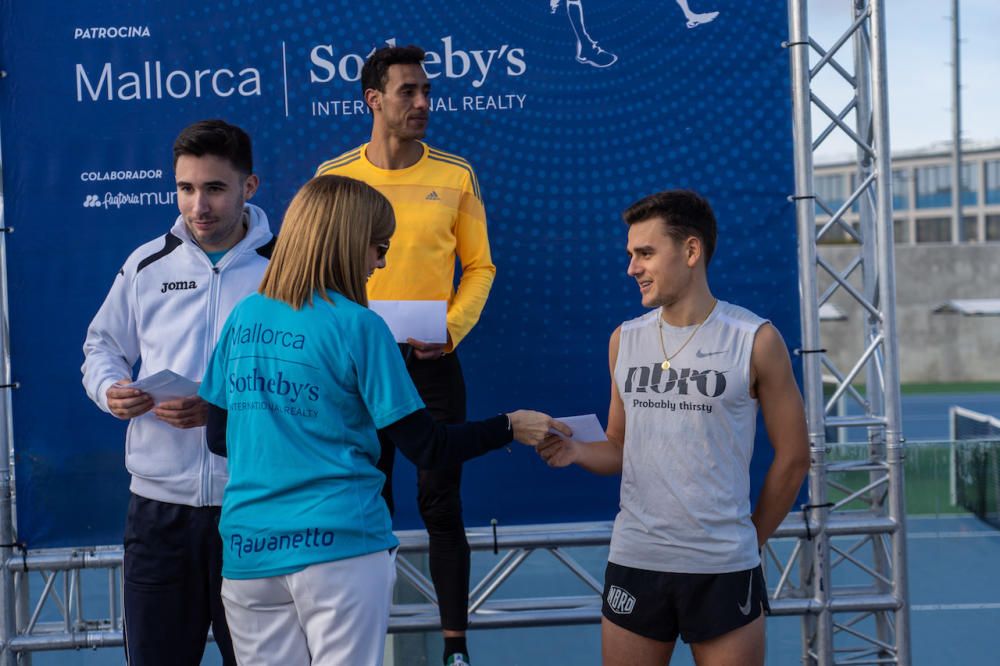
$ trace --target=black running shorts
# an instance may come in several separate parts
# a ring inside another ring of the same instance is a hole
[[[753,621],[764,611],[769,611],[766,589],[761,568],[722,574],[698,574],[659,572],[627,567],[609,562],[606,570],[602,612],[607,620],[629,631],[657,641],[675,642],[679,634],[686,643],[697,643],[721,636]]]

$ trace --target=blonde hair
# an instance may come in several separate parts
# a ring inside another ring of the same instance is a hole
[[[395,220],[392,207],[384,196],[365,183],[341,176],[326,175],[313,178],[302,186],[289,205],[270,261],[258,291],[265,296],[285,302],[297,310],[313,302],[313,294],[332,302],[327,291],[332,290],[359,304],[367,306],[366,283],[368,272],[367,256],[370,244],[388,241],[395,229]]]

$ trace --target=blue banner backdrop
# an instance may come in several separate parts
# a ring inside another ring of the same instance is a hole
[[[474,418],[526,405],[562,416],[596,411],[604,422],[608,400],[607,339],[617,324],[642,312],[638,290],[626,273],[624,207],[644,194],[671,187],[691,187],[710,197],[718,215],[721,239],[710,277],[718,296],[745,305],[776,323],[791,348],[799,338],[796,245],[793,208],[786,199],[793,190],[791,119],[784,2],[690,0],[696,10],[720,12],[690,20],[675,0],[557,0],[348,2],[343,0],[215,0],[2,3],[0,122],[7,224],[16,228],[7,245],[13,373],[22,386],[13,393],[18,536],[32,548],[120,542],[129,481],[123,467],[124,424],[94,407],[79,384],[84,333],[124,259],[135,246],[166,231],[177,213],[171,164],[171,141],[182,127],[200,118],[224,117],[252,134],[261,189],[256,199],[277,226],[292,195],[321,162],[366,140],[370,126],[357,81],[362,60],[378,45],[416,43],[426,48],[434,99],[428,142],[466,157],[477,170],[485,198],[498,277],[482,320],[461,348]],[[550,470],[522,446],[469,463],[464,486],[467,525],[607,520],[616,513],[618,478],[596,478],[578,470]],[[397,528],[418,527],[413,469],[399,462]],[[754,463],[754,494],[758,491],[771,451],[762,437]]]

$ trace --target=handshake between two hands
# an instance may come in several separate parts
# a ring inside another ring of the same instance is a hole
[[[519,410],[508,414],[513,431],[514,439],[534,448],[550,466],[561,467],[571,464],[576,460],[576,454],[580,445],[587,442],[604,441],[606,436],[595,414],[556,419],[543,413],[527,410]]]

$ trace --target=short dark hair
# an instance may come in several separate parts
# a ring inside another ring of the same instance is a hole
[[[363,66],[361,73],[362,96],[369,88],[385,93],[385,86],[388,80],[388,72],[391,65],[398,64],[413,64],[420,65],[425,59],[425,51],[420,47],[413,45],[401,46],[403,47],[390,46],[377,49],[370,55]]]
[[[678,242],[683,242],[687,237],[695,236],[701,240],[706,267],[708,266],[715,249],[717,237],[717,222],[713,211],[708,201],[694,191],[677,189],[664,191],[644,197],[627,208],[623,214],[624,221],[630,225],[658,217],[662,219],[664,224],[664,232]]]
[[[182,155],[200,156],[211,155],[227,159],[237,171],[247,177],[253,173],[252,145],[250,137],[243,129],[219,119],[211,119],[197,122],[183,129],[175,140],[173,146],[174,168]]]

